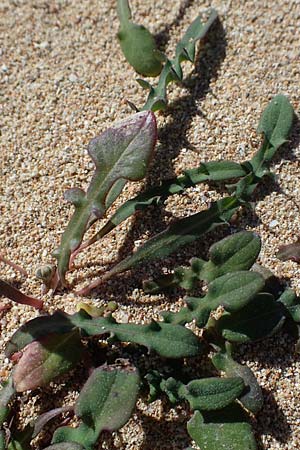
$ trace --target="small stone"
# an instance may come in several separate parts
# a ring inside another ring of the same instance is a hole
[[[279,224],[278,220],[272,220],[269,224],[269,228],[274,228]]]
[[[78,77],[74,74],[70,74],[69,77],[69,81],[73,83],[77,82],[78,81]]]

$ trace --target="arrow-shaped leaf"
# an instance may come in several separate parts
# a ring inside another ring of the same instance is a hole
[[[104,216],[108,208],[120,193],[124,186],[126,180],[135,181],[141,180],[145,175],[156,141],[157,130],[155,116],[150,112],[143,112],[131,116],[127,119],[116,123],[98,137],[92,140],[88,147],[88,151],[96,167],[90,184],[86,193],[78,188],[72,188],[65,193],[65,198],[74,205],[75,211],[61,239],[60,247],[54,253],[58,263],[58,273],[61,283],[66,285],[65,276],[68,269],[71,254],[78,248],[82,241],[85,232],[96,220]]]

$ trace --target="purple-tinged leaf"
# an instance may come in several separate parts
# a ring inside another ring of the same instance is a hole
[[[298,240],[294,243],[281,246],[278,251],[277,256],[280,260],[284,261],[291,260],[300,263],[300,238],[298,238]]]
[[[37,309],[42,309],[43,307],[43,302],[40,300],[29,296],[23,293],[3,280],[1,278],[0,281],[0,295],[2,295],[20,304],[23,304],[31,306]]]
[[[58,262],[58,271],[59,281],[66,287],[65,275],[69,267],[71,255],[80,245],[87,229],[97,220],[103,217],[108,209],[121,192],[127,180],[132,181],[138,181],[144,178],[157,138],[156,118],[152,112],[148,111],[135,114],[120,122],[115,123],[98,137],[93,139],[88,146],[89,154],[95,164],[95,172],[86,193],[82,189],[76,188],[69,189],[65,194],[65,198],[74,205],[75,211],[62,237],[60,247],[53,253]]]
[[[83,348],[80,340],[80,336],[77,330],[63,335],[56,335],[48,336],[38,341],[33,341],[24,348],[22,355],[18,363],[13,372],[13,380],[17,392],[36,389],[38,387],[46,385],[55,378],[67,372],[77,364],[81,357]]]

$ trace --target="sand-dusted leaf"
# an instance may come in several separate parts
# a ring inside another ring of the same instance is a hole
[[[12,286],[8,283],[1,279],[0,280],[0,296],[4,296],[17,303],[31,306],[37,309],[42,309],[43,307],[43,302],[40,300],[27,295],[23,293],[16,288]]]
[[[240,364],[233,359],[231,355],[227,352],[220,352],[212,357],[212,361],[216,368],[225,372],[228,377],[238,376],[242,378],[244,382],[246,388],[246,392],[238,399],[243,405],[246,408],[254,414],[255,414],[262,408],[263,402],[263,398],[262,391],[252,371],[248,366]]]
[[[155,206],[164,202],[169,196],[182,193],[188,188],[207,181],[213,181],[217,182],[232,179],[239,178],[246,175],[246,172],[240,164],[230,161],[210,161],[212,162],[201,163],[199,167],[184,171],[184,175],[168,180],[164,180],[160,186],[149,189],[124,203],[117,210],[105,225],[93,236],[82,244],[74,253],[76,254],[99,240],[111,231],[118,225],[136,212],[143,210],[152,205]]]
[[[238,200],[234,197],[226,197],[213,203],[208,209],[184,218],[178,220],[169,226],[166,230],[150,239],[134,253],[119,263],[109,271],[101,278],[92,283],[78,292],[79,294],[84,295],[88,294],[91,290],[99,286],[102,282],[107,280],[113,276],[119,274],[132,268],[143,262],[157,259],[165,257],[177,250],[181,246],[186,245],[198,239],[208,232],[221,225],[227,224],[230,219],[239,206]]]
[[[136,402],[140,381],[139,375],[137,371],[134,367],[128,365],[124,367],[114,366],[103,366],[94,370],[81,391],[75,405],[75,413],[82,421],[81,425],[77,428],[63,427],[58,429],[54,434],[52,443],[56,443],[69,441],[78,443],[88,450],[93,447],[102,431],[106,430],[110,431],[114,431],[120,428],[128,421]]]
[[[150,112],[142,112],[131,116],[123,121],[115,123],[98,137],[91,141],[88,147],[89,154],[95,164],[95,172],[86,193],[78,188],[69,189],[65,194],[66,199],[74,204],[75,210],[65,231],[62,236],[60,246],[54,253],[58,263],[58,275],[62,284],[66,285],[65,276],[68,269],[71,255],[79,246],[87,229],[98,219],[103,217],[111,203],[120,193],[125,184],[119,180],[139,181],[144,177],[155,145],[157,132],[155,116]],[[113,195],[110,194],[113,189]]]
[[[174,286],[179,286],[188,290],[193,289],[199,280],[211,281],[227,273],[250,269],[255,262],[261,248],[260,238],[254,233],[243,231],[227,237],[226,237],[210,247],[209,254],[210,259],[207,262],[198,258],[192,258],[190,262],[191,266],[190,268],[179,267],[175,269],[173,274],[168,274],[157,279],[145,282],[143,286],[146,292],[155,293],[162,289]]]
[[[220,378],[216,377],[199,379],[193,380],[187,384],[184,383],[172,377],[160,380],[159,389],[167,395],[171,403],[177,403],[183,400],[187,400],[192,410],[198,409],[207,411],[221,409],[230,404],[242,394],[245,386],[242,378],[238,376],[228,378]]]
[[[0,427],[7,418],[10,410],[8,406],[9,403],[15,394],[16,391],[14,386],[12,377],[10,376],[7,381],[3,382],[1,386],[0,395]]]
[[[60,335],[51,335],[37,341],[33,341],[24,348],[20,359],[13,372],[13,380],[16,391],[19,392],[36,389],[38,387],[46,385],[55,378],[67,372],[77,364],[81,357],[83,349],[78,331],[74,330],[72,332]]]
[[[295,243],[284,245],[280,247],[276,256],[281,260],[284,261],[291,260],[296,262],[300,262],[300,239],[298,239]]]
[[[146,347],[150,350],[153,350],[163,357],[172,358],[178,358],[192,356],[199,354],[201,347],[198,339],[192,331],[178,325],[178,326],[153,321],[149,324],[144,325],[130,324],[118,324],[112,317],[100,318],[90,318],[82,313],[72,319],[73,323],[77,325],[83,332],[90,336],[94,335],[111,334],[120,341],[135,343]]]
[[[7,439],[5,431],[1,430],[0,431],[0,450],[6,450],[6,441]]]
[[[136,24],[131,21],[131,13],[128,0],[117,0],[117,7],[118,15],[120,22],[120,29],[117,35],[120,43],[121,48],[126,59],[136,72],[144,76],[149,76],[154,77],[160,74],[162,67],[162,63],[157,51],[155,40],[151,33],[144,26]]]
[[[282,95],[278,95],[273,98],[264,111],[261,117],[258,127],[257,131],[264,134],[265,137],[273,148],[276,149],[284,143],[285,143],[289,134],[292,124],[294,116],[294,112],[292,107],[289,101],[286,96]]]
[[[231,342],[236,342],[240,343],[254,341],[270,336],[277,332],[282,326],[286,318],[286,316],[281,304],[275,300],[271,294],[265,293],[258,293],[253,300],[242,309],[233,313],[224,313],[221,318],[217,321],[216,327],[225,339]]]
[[[150,90],[147,100],[142,110],[150,110],[155,111],[165,109],[167,104],[167,87],[170,82],[175,81],[180,81],[183,79],[183,75],[181,67],[181,63],[186,60],[194,62],[195,56],[195,48],[197,41],[203,38],[207,33],[209,29],[217,17],[217,12],[211,8],[207,21],[203,24],[199,15],[189,27],[181,40],[177,45],[174,59],[170,61],[167,57],[157,85],[153,86],[143,80],[138,80],[142,86],[142,87]]]
[[[187,425],[188,433],[196,443],[202,450],[256,450],[257,447],[254,436],[252,432],[251,427],[248,423],[239,421],[231,421],[222,422],[222,411],[220,411],[218,420],[216,417],[216,422],[212,423],[204,423],[204,419],[199,411],[196,411],[193,416],[189,421]]]
[[[264,287],[264,280],[260,275],[254,272],[240,271],[226,274],[216,279],[209,284],[208,289],[208,293],[203,297],[189,297],[185,299],[188,307],[182,309],[176,313],[168,312],[162,314],[166,323],[180,324],[184,324],[194,320],[198,327],[205,327],[211,312],[221,306],[227,311],[233,312],[239,310],[252,300],[255,295]]]
[[[192,258],[190,261],[190,267],[179,267],[175,268],[173,273],[167,274],[153,280],[147,280],[143,282],[143,288],[145,292],[153,294],[172,287],[177,286],[182,288],[186,290],[192,290],[197,284],[201,278],[201,270],[203,266],[206,262],[199,258]]]

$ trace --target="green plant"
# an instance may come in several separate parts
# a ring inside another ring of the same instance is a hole
[[[197,169],[191,171],[178,179],[167,182],[160,188],[144,193],[121,206],[112,218],[83,248],[94,242],[113,228],[135,210],[144,208],[153,203],[163,202],[170,195],[183,191],[185,187],[209,180],[224,181],[234,178],[241,178],[234,184],[226,185],[231,195],[215,202],[208,209],[181,219],[173,223],[164,231],[150,239],[133,254],[117,264],[101,278],[80,291],[80,294],[85,295],[111,277],[130,269],[143,262],[165,257],[175,251],[180,247],[200,238],[206,233],[221,225],[226,225],[240,206],[247,205],[255,188],[264,176],[270,175],[269,163],[276,151],[287,139],[292,125],[294,112],[286,96],[279,95],[274,97],[263,113],[257,130],[263,134],[263,141],[260,148],[251,160],[240,164],[224,161],[203,164]]]
[[[88,349],[82,346],[81,341],[100,339],[103,347],[117,341],[141,346],[140,355],[145,355],[144,348],[165,358],[163,369],[147,368],[138,357],[129,359],[128,346],[121,345],[121,354],[127,355],[127,359],[118,357],[118,361],[94,369],[83,387],[75,404],[45,413],[30,425],[19,436],[12,429],[9,449],[18,444],[20,449],[30,449],[30,439],[38,435],[54,417],[66,411],[73,411],[80,420],[78,427],[58,427],[53,435],[51,448],[93,449],[103,430],[116,430],[126,423],[134,408],[138,396],[148,392],[148,400],[152,401],[163,395],[172,403],[185,403],[194,414],[186,426],[190,435],[202,449],[214,449],[222,435],[222,447],[244,450],[257,448],[249,423],[249,413],[255,414],[261,409],[263,401],[262,392],[252,371],[234,359],[235,346],[244,342],[261,340],[278,332],[285,324],[296,331],[300,320],[300,300],[291,289],[283,289],[279,283],[277,290],[271,292],[267,279],[257,272],[254,264],[260,249],[260,238],[253,233],[244,231],[227,237],[210,247],[210,260],[193,260],[191,268],[178,268],[169,284],[157,281],[147,286],[155,289],[180,286],[190,291],[204,280],[208,282],[208,292],[200,297],[186,298],[187,308],[183,308],[176,313],[163,313],[163,320],[146,325],[128,324],[118,324],[110,312],[116,305],[109,305],[108,309],[100,312],[95,308],[86,313],[84,304],[78,313],[68,314],[58,311],[51,315],[40,316],[24,324],[12,337],[6,347],[6,355],[17,362],[11,376],[0,392],[1,424],[8,421],[11,401],[20,392],[41,387],[77,366],[84,352],[86,365],[93,360],[87,357]],[[217,370],[226,375],[221,377],[198,378],[192,373],[172,368],[172,360],[182,358],[188,359],[199,355],[210,360]],[[195,319],[195,327],[203,330],[202,337],[185,327],[185,323]],[[221,305],[217,317],[210,312]],[[3,428],[2,435],[4,441],[9,437]]]
[[[118,16],[120,21],[120,30],[118,33],[118,38],[123,52],[127,60],[137,72],[144,76],[149,76],[154,77],[160,74],[162,67],[161,57],[156,47],[155,39],[151,34],[144,26],[135,24],[131,20],[131,13],[128,1],[126,0],[118,0],[117,5]]]
[[[189,294],[185,299],[186,306],[176,312],[164,311],[161,320],[144,324],[118,323],[113,314],[118,305],[112,304],[100,309],[81,302],[78,312],[70,314],[60,311],[40,316],[22,325],[13,335],[6,346],[6,355],[15,365],[9,378],[0,391],[0,450],[29,450],[33,439],[59,414],[73,412],[79,422],[77,426],[57,426],[46,448],[54,450],[92,450],[104,431],[115,431],[124,425],[132,414],[138,397],[147,395],[149,402],[163,396],[172,404],[180,403],[190,410],[191,419],[186,423],[189,436],[204,450],[219,448],[235,450],[253,450],[257,448],[249,421],[263,406],[262,392],[251,369],[235,360],[235,347],[241,343],[258,341],[274,334],[285,326],[297,334],[300,326],[300,299],[291,289],[284,289],[280,283],[271,289],[264,271],[254,266],[260,250],[260,238],[252,232],[241,232],[225,238],[211,247],[208,260],[193,257],[189,267],[176,267],[173,273],[144,283],[145,290],[150,293],[177,287],[187,290]],[[240,164],[230,161],[215,161],[204,163],[176,178],[168,180],[124,203],[93,237],[83,243],[85,232],[99,219],[104,217],[128,181],[138,181],[144,179],[155,145],[157,132],[154,111],[165,108],[167,103],[167,85],[172,81],[182,81],[181,63],[185,60],[195,61],[195,42],[203,37],[218,15],[212,9],[204,26],[198,16],[177,46],[174,59],[170,60],[157,51],[153,37],[145,28],[132,23],[129,3],[118,0],[118,12],[121,24],[119,39],[124,55],[140,74],[160,77],[156,87],[141,79],[139,83],[151,91],[142,111],[121,122],[115,124],[89,144],[88,151],[95,164],[95,172],[86,193],[78,188],[68,190],[64,196],[76,207],[56,253],[57,267],[43,266],[37,274],[49,288],[56,289],[58,285],[67,286],[66,275],[77,253],[97,241],[135,212],[162,203],[171,195],[184,192],[186,188],[208,181],[233,183],[226,186],[229,195],[214,203],[206,210],[172,223],[168,229],[148,241],[132,255],[117,264],[101,278],[79,292],[85,294],[109,278],[151,260],[164,257],[221,225],[228,225],[234,213],[242,206],[248,206],[254,189],[265,175],[270,175],[269,164],[277,149],[287,140],[293,119],[293,109],[286,97],[278,94],[268,105],[259,122],[258,131],[264,135],[262,145],[252,159]],[[45,412],[21,430],[11,422],[15,400],[22,392],[43,387],[76,369],[80,363],[89,373],[74,405],[69,405]],[[215,366],[209,377],[201,378],[189,368],[190,358],[201,357]],[[22,303],[23,296],[1,281],[0,290],[9,297]],[[97,344],[106,363],[94,368],[93,344]],[[26,303],[41,308],[40,300],[27,298]],[[195,287],[202,293],[191,296]],[[176,359],[180,361],[181,368],[173,364]],[[106,350],[113,352],[107,359]]]

